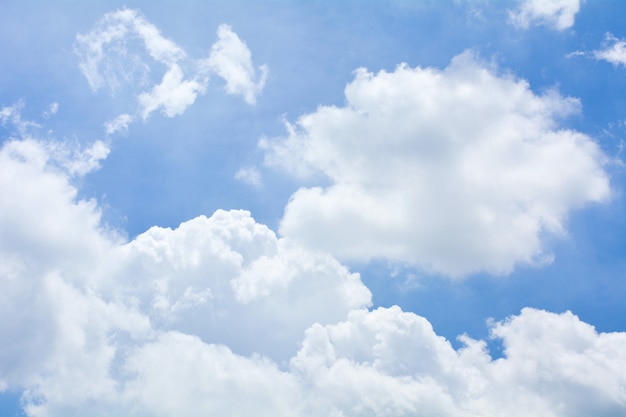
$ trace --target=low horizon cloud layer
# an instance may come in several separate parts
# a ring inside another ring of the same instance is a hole
[[[569,215],[590,205],[608,203],[615,193],[608,169],[614,162],[591,135],[568,127],[566,120],[583,112],[581,100],[550,89],[535,90],[528,80],[481,58],[476,51],[464,50],[443,67],[398,65],[391,71],[359,68],[345,87],[343,105],[321,104],[284,123],[285,133],[263,136],[256,144],[263,162],[247,164],[230,176],[259,189],[263,169],[286,173],[299,187],[285,203],[277,231],[257,221],[250,210],[224,209],[186,219],[173,228],[154,225],[132,237],[105,222],[106,202],[83,195],[84,180],[111,161],[116,138],[131,131],[134,121],[182,115],[207,89],[211,75],[225,80],[224,91],[254,106],[266,84],[268,66],[254,66],[249,46],[226,23],[217,26],[217,39],[202,58],[193,59],[138,11],[124,8],[105,14],[90,32],[77,35],[74,49],[80,70],[94,94],[106,88],[120,105],[117,115],[97,125],[105,139],[82,142],[59,136],[46,125],[64,108],[54,100],[35,122],[25,117],[25,100],[0,108],[0,301],[0,394],[19,393],[21,410],[29,417],[130,416],[434,417],[614,417],[626,411],[626,331],[601,332],[569,310],[553,311],[525,306],[513,314],[486,320],[487,337],[480,339],[461,333],[453,344],[427,318],[392,303],[381,306],[350,262],[389,261],[455,283],[481,273],[503,277],[526,265],[539,268],[555,261],[547,239],[567,237]],[[541,23],[559,31],[573,27],[580,0],[525,1],[508,11],[512,31]],[[593,58],[624,66],[624,41],[609,34]],[[502,345],[501,352],[489,351],[492,344]]]

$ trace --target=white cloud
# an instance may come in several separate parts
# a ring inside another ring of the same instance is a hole
[[[106,135],[110,135],[114,134],[118,132],[127,132],[129,124],[133,121],[133,117],[128,114],[122,114],[111,120],[104,123],[104,127],[105,129]]]
[[[58,142],[49,142],[45,144],[51,162],[55,162],[61,167],[67,171],[70,176],[83,176],[90,172],[94,171],[100,168],[100,161],[105,160],[110,151],[109,146],[104,142],[97,140],[89,147],[85,149],[81,149],[76,147],[69,147],[66,143]]]
[[[137,37],[151,58],[169,67],[178,62],[185,57],[185,52],[172,41],[162,36],[157,28],[149,22],[137,11],[125,8],[114,12],[108,13],[100,20],[92,31],[86,34],[78,34],[75,50],[81,60],[79,66],[94,92],[106,85],[115,91],[122,85],[138,76],[137,81],[143,84],[150,71],[150,66],[142,59],[140,54],[128,50],[126,43]]]
[[[238,170],[235,174],[234,178],[254,186],[260,186],[262,178],[260,171],[255,167],[245,167],[247,168],[242,168]]]
[[[251,53],[247,46],[232,30],[230,26],[224,24],[219,26],[217,33],[218,37],[218,41],[212,46],[210,55],[205,64],[209,69],[216,73],[226,81],[226,91],[230,94],[238,94],[242,96],[247,103],[252,104],[256,103],[256,98],[263,88],[267,77],[267,68],[264,64],[259,68],[260,74],[258,77],[253,65],[251,57]]]
[[[605,45],[605,49],[597,50],[593,52],[594,57],[599,60],[605,60],[616,66],[622,65],[626,67],[626,41],[622,39],[619,39],[610,34],[606,34]]]
[[[260,66],[261,73],[258,78],[252,62],[251,53],[246,45],[228,25],[221,25],[218,29],[218,41],[212,46],[210,57],[200,60],[200,65],[188,62],[186,51],[171,40],[163,36],[160,31],[137,11],[126,8],[106,14],[88,34],[77,34],[75,52],[79,57],[79,66],[94,92],[106,86],[115,94],[129,90],[134,94],[139,105],[138,112],[145,121],[153,111],[160,110],[167,118],[183,114],[187,107],[193,104],[199,95],[206,92],[210,76],[214,73],[225,79],[227,93],[241,95],[248,104],[253,104],[263,88],[267,72],[267,66]],[[126,129],[134,117],[128,114],[123,114],[105,125],[107,134]],[[159,84],[152,84],[155,68],[166,66]],[[161,65],[155,66],[154,61]]]
[[[280,416],[291,417],[299,415],[299,391],[297,381],[292,375],[280,371],[275,363],[259,356],[245,357],[235,354],[225,346],[204,343],[197,337],[174,332],[162,334],[158,340],[133,352],[126,365],[127,369],[138,376],[127,384],[126,392],[148,416],[192,415],[266,416]]]
[[[575,21],[575,17],[580,8],[580,0],[523,0],[517,9],[510,12],[509,17],[511,21],[515,26],[526,29],[533,23],[544,24],[552,27],[558,30],[563,30],[572,27]]]
[[[41,115],[45,118],[43,119],[47,119],[51,117],[57,113],[59,108],[59,104],[56,102],[52,102],[54,103],[51,103],[48,109]]]
[[[183,81],[183,73],[181,69],[178,65],[172,65],[164,75],[161,83],[154,86],[150,93],[143,93],[139,95],[138,100],[142,110],[142,116],[144,120],[148,117],[150,113],[158,109],[162,109],[162,113],[169,117],[173,117],[182,114],[188,106],[194,103],[197,97],[198,93],[204,93],[206,87],[205,83],[194,80]]]
[[[426,319],[394,307],[389,309],[380,308],[371,312],[360,311],[351,313],[347,321],[327,326],[314,325],[308,330],[301,350],[291,362],[292,370],[310,390],[306,398],[309,415],[366,416],[491,416],[524,417],[533,415],[556,416],[618,415],[626,410],[625,378],[626,354],[621,347],[626,340],[626,333],[598,334],[593,328],[570,313],[558,314],[526,308],[519,315],[494,325],[493,336],[501,339],[505,349],[505,357],[493,361],[486,351],[484,342],[461,337],[466,346],[456,352],[446,340],[436,335]]]
[[[485,350],[485,342],[462,338],[467,347],[458,351],[434,332],[428,320],[395,307],[367,311],[371,296],[356,274],[350,272],[329,255],[304,249],[290,238],[279,238],[244,211],[218,211],[210,217],[199,216],[173,229],[154,227],[127,243],[100,226],[100,213],[94,201],[80,200],[67,170],[57,168],[63,155],[40,141],[25,139],[6,142],[0,149],[0,252],[0,340],[8,341],[0,351],[0,389],[24,391],[22,402],[29,416],[137,415],[142,416],[192,415],[363,416],[559,416],[617,416],[626,409],[626,372],[625,333],[599,333],[570,313],[560,315],[530,309],[492,326],[493,337],[501,338],[507,356],[493,361]]]
[[[550,261],[552,255],[543,248],[542,236],[564,233],[564,222],[570,211],[587,203],[603,201],[609,196],[609,182],[603,167],[605,157],[590,137],[578,132],[559,128],[558,119],[579,110],[577,99],[560,97],[555,91],[536,96],[525,81],[497,72],[467,53],[457,56],[446,69],[398,67],[394,72],[373,74],[361,68],[345,90],[346,107],[321,106],[314,112],[300,117],[294,125],[287,124],[287,137],[261,140],[260,145],[266,152],[265,164],[282,167],[300,177],[324,174],[323,187],[302,188],[293,194],[286,208],[280,227],[281,234],[299,239],[310,246],[329,251],[342,259],[366,260],[383,257],[416,265],[429,271],[460,277],[480,270],[500,275],[508,273],[518,264],[538,265]]]
[[[21,113],[25,103],[21,100],[11,106],[7,106],[0,109],[0,121],[3,127],[9,128],[13,132],[15,138],[24,138],[28,136],[31,131],[39,129],[40,125],[32,121],[22,119]]]

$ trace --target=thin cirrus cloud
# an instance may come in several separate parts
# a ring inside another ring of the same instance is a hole
[[[311,247],[326,250],[346,260],[368,260],[382,257],[412,264],[430,272],[459,277],[483,271],[495,274],[508,274],[519,264],[541,265],[553,259],[541,241],[546,234],[561,235],[566,233],[564,224],[570,211],[586,204],[605,201],[610,193],[608,176],[604,169],[606,158],[592,138],[578,132],[559,128],[559,119],[579,111],[579,100],[560,96],[555,90],[540,96],[534,93],[526,81],[517,79],[482,62],[470,51],[457,56],[446,69],[399,66],[394,72],[381,71],[375,75],[361,68],[345,90],[346,107],[320,106],[315,112],[301,116],[294,124],[287,123],[287,136],[260,140],[259,145],[265,152],[265,164],[282,168],[298,177],[327,177],[316,187],[301,188],[290,197],[280,225],[280,234],[298,239]]]
[[[575,17],[580,9],[580,0],[522,0],[515,10],[510,11],[509,16],[510,22],[514,25],[520,28],[527,29],[533,24],[540,24],[548,26],[561,31],[569,28],[573,26],[575,22]]]
[[[267,73],[267,66],[261,66],[259,76],[253,65],[251,53],[246,45],[228,25],[219,25],[217,33],[218,39],[212,47],[209,57],[193,61],[189,59],[186,52],[173,41],[163,36],[158,29],[135,10],[123,9],[106,14],[90,33],[77,35],[75,51],[79,58],[79,67],[94,92],[107,86],[114,95],[128,89],[135,92],[141,117],[145,120],[156,110],[168,117],[173,117],[181,114],[202,94],[206,92],[210,75],[216,74],[226,81],[225,89],[228,94],[241,95],[247,103],[254,104],[264,85]],[[153,74],[157,67],[154,63],[163,64],[166,68],[159,83],[152,82]],[[113,126],[120,121],[119,117],[108,123]],[[107,127],[108,132],[116,130]]]
[[[504,357],[493,360],[482,341],[460,336],[463,347],[455,350],[447,340],[436,334],[427,319],[395,307],[368,310],[372,295],[356,275],[328,254],[307,249],[288,237],[279,237],[244,211],[222,211],[188,220],[175,229],[154,227],[130,241],[102,226],[97,202],[80,199],[72,179],[83,172],[59,169],[83,158],[79,153],[60,153],[32,133],[16,136],[0,148],[0,191],[4,197],[0,202],[0,261],[1,268],[0,315],[13,319],[0,321],[0,339],[13,341],[0,351],[1,389],[23,390],[22,405],[29,416],[127,415],[148,416],[188,415],[277,416],[343,415],[360,416],[526,416],[530,415],[611,416],[624,409],[625,333],[600,333],[569,312],[558,314],[527,308],[503,321],[490,323],[492,337],[502,341]],[[37,207],[48,208],[43,217]]]

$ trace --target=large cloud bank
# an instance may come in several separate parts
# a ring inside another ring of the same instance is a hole
[[[61,144],[34,139],[18,116],[19,132],[0,147],[0,292],[0,340],[7,341],[0,350],[0,390],[21,390],[24,410],[30,416],[190,416],[194,415],[327,416],[616,416],[626,408],[626,333],[599,333],[570,313],[557,314],[531,309],[492,325],[492,336],[502,340],[505,356],[495,360],[489,356],[484,343],[461,335],[465,347],[456,351],[447,340],[437,335],[426,319],[396,307],[368,310],[371,294],[358,277],[328,254],[304,248],[291,238],[279,238],[244,211],[221,211],[184,222],[176,229],[154,227],[130,241],[103,226],[97,202],[79,198],[75,180],[98,164],[72,169],[77,162],[105,157],[107,149],[99,142],[85,149],[67,149]],[[14,108],[2,110],[6,115],[17,114]]]
[[[605,158],[593,139],[581,133],[558,127],[562,118],[579,111],[580,103],[575,98],[563,97],[553,90],[538,96],[527,83],[482,62],[470,51],[457,56],[446,69],[400,66],[392,72],[371,73],[363,69],[358,70],[354,80],[345,88],[346,106],[320,106],[315,112],[301,116],[294,124],[287,123],[287,136],[260,140],[267,165],[280,167],[319,186],[303,188],[294,193],[286,207],[280,228],[281,234],[296,238],[310,246],[328,251],[342,259],[366,260],[383,257],[416,265],[428,271],[458,277],[482,271],[506,275],[518,264],[540,265],[551,261],[551,254],[543,247],[543,236],[565,234],[565,222],[570,211],[586,204],[605,200],[609,195],[609,181],[604,169]]]

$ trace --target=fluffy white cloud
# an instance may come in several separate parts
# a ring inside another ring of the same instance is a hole
[[[184,113],[187,107],[194,103],[197,97],[198,93],[204,93],[206,87],[205,83],[199,82],[196,80],[183,80],[183,73],[181,69],[178,65],[172,65],[164,75],[160,84],[154,86],[150,93],[143,93],[138,96],[138,101],[142,109],[142,115],[145,120],[154,110],[161,109],[166,116],[171,117]]]
[[[140,374],[149,373],[156,363],[142,369],[151,350],[165,348],[163,343],[176,343],[175,348],[189,344],[189,350],[179,350],[174,357],[179,359],[197,347],[209,361],[220,360],[223,366],[261,367],[256,371],[242,371],[236,378],[258,372],[257,382],[233,381],[234,385],[249,386],[248,395],[258,391],[264,375],[287,361],[296,352],[305,329],[314,323],[332,323],[342,319],[350,310],[368,307],[372,296],[357,276],[326,254],[304,250],[285,238],[279,240],[270,229],[255,222],[247,211],[217,212],[209,218],[202,216],[182,224],[174,230],[155,227],[124,244],[118,235],[100,226],[100,213],[94,201],[80,200],[71,179],[85,171],[74,167],[83,165],[83,154],[67,152],[59,145],[27,138],[9,140],[0,149],[0,192],[4,197],[0,202],[0,340],[11,341],[0,350],[0,378],[4,389],[24,389],[23,399],[28,415],[102,415],[103,411],[126,415],[138,400],[143,414],[153,415],[149,401],[141,402],[148,388]],[[155,373],[167,376],[171,370],[162,365]],[[180,396],[193,395],[183,383]],[[291,403],[289,395],[276,401]],[[237,403],[235,396],[221,405]],[[97,153],[97,144],[85,154]],[[181,362],[169,362],[175,368]]]
[[[75,51],[79,58],[79,67],[94,91],[106,86],[115,94],[128,88],[135,94],[139,107],[138,111],[144,120],[153,112],[159,110],[168,117],[180,115],[196,101],[198,94],[204,94],[208,85],[210,75],[216,74],[225,80],[227,93],[241,95],[248,104],[253,104],[263,88],[267,72],[267,66],[260,66],[261,73],[258,78],[252,62],[251,53],[244,42],[225,24],[218,28],[218,41],[212,46],[210,56],[199,63],[188,62],[187,54],[181,47],[161,34],[159,30],[137,11],[125,8],[105,15],[91,32],[77,35]],[[117,129],[126,128],[134,117],[123,119],[124,114],[105,126],[108,134]],[[153,84],[154,61],[166,68],[159,84]]]
[[[526,29],[534,22],[551,26],[558,30],[563,30],[572,27],[575,21],[575,16],[578,12],[580,8],[580,0],[523,0],[516,10],[510,12],[509,18],[514,25],[521,28]]]
[[[56,298],[50,295],[52,282],[61,274],[71,283],[84,284],[86,279],[96,280],[103,266],[101,254],[110,250],[116,239],[115,234],[100,228],[100,214],[94,201],[76,199],[77,191],[70,183],[71,177],[65,166],[74,167],[73,154],[53,152],[47,144],[31,139],[17,139],[3,144],[0,153],[0,193],[4,196],[0,201],[0,262],[3,266],[0,271],[0,339],[11,342],[0,350],[0,368],[10,384],[22,384],[33,379],[35,374],[45,369],[43,364],[52,353],[52,347],[56,341],[58,323]]]
[[[605,60],[611,63],[616,66],[622,65],[626,67],[626,40],[616,38],[611,34],[609,32],[606,36],[604,49],[598,50],[593,53],[595,58],[599,60]]]
[[[551,260],[551,255],[544,250],[541,237],[547,233],[562,234],[568,212],[587,203],[603,201],[609,194],[609,181],[603,167],[605,157],[591,138],[576,131],[559,128],[558,119],[579,110],[577,99],[561,97],[553,91],[540,96],[532,92],[527,82],[498,72],[467,52],[454,58],[446,69],[398,67],[394,72],[382,71],[375,75],[361,68],[345,90],[347,104],[343,107],[321,106],[315,112],[301,116],[294,125],[287,123],[287,137],[261,140],[259,144],[266,152],[265,164],[284,168],[295,175],[319,180],[324,186],[299,189],[289,200],[280,227],[281,234],[299,239],[312,247],[329,251],[342,259],[368,259],[384,257],[414,264],[424,269],[457,277],[481,271],[497,274],[507,274],[518,264],[542,264]]]
[[[359,311],[351,313],[347,321],[327,326],[316,325],[309,329],[300,352],[291,362],[292,371],[300,377],[309,391],[306,399],[311,415],[356,416],[521,416],[615,416],[626,411],[625,376],[626,354],[621,347],[626,340],[626,333],[598,334],[593,328],[570,313],[558,314],[526,308],[519,314],[493,326],[492,336],[502,339],[506,356],[493,361],[486,351],[484,342],[461,337],[466,346],[456,352],[445,339],[436,335],[426,319],[394,307],[389,309],[380,308],[371,312]]]
[[[79,199],[70,168],[75,153],[56,152],[55,147],[29,137],[6,141],[0,148],[0,301],[0,389],[23,390],[22,403],[28,416],[54,417],[131,415],[145,417],[177,415],[286,416],[524,416],[533,415],[569,417],[622,415],[626,407],[626,333],[598,333],[571,313],[557,314],[531,309],[491,325],[493,337],[502,339],[505,356],[493,361],[482,342],[461,336],[466,347],[457,350],[435,333],[427,319],[394,307],[367,311],[371,296],[357,274],[351,273],[330,255],[305,249],[288,237],[279,238],[244,211],[218,211],[210,217],[199,216],[173,229],[154,227],[129,242],[101,226],[97,203]]]
[[[116,263],[120,269],[114,274],[119,277],[112,289],[118,298],[138,297],[142,308],[161,329],[178,330],[200,336],[206,341],[226,344],[236,352],[249,354],[256,352],[278,360],[286,360],[294,352],[305,329],[314,322],[330,323],[340,319],[350,310],[369,306],[371,294],[356,275],[349,272],[329,255],[302,250],[287,239],[279,239],[265,226],[256,223],[247,211],[219,211],[209,218],[202,216],[184,223],[174,230],[154,227],[119,249]]]
[[[243,96],[246,102],[250,104],[254,104],[257,96],[263,88],[267,77],[267,68],[264,64],[259,68],[261,74],[257,77],[256,71],[252,63],[251,54],[245,43],[233,32],[230,26],[226,25],[220,25],[217,32],[218,40],[211,48],[211,53],[205,64],[208,68],[216,73],[226,81],[226,91],[231,94],[238,94]]]
[[[278,416],[291,417],[300,415],[300,392],[297,380],[290,374],[279,370],[276,364],[259,356],[246,357],[234,354],[225,346],[204,343],[197,337],[175,332],[171,332],[162,335],[159,339],[134,351],[127,361],[126,369],[137,376],[126,385],[125,396],[131,398],[137,409],[142,410],[139,415],[151,416],[194,415],[227,415],[235,417],[260,416]]]

